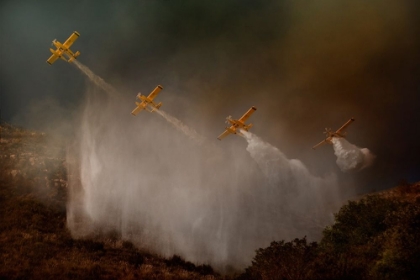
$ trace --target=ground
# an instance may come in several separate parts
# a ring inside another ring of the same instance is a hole
[[[83,240],[74,239],[66,226],[67,177],[66,156],[66,141],[43,133],[21,129],[8,124],[2,124],[0,132],[0,167],[0,279],[99,279],[223,279],[209,265],[195,265],[176,256],[166,260],[149,252],[139,251],[130,242],[119,239],[118,234],[97,235]]]

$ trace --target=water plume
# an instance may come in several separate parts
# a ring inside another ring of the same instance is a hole
[[[89,68],[78,61],[77,60],[73,60],[73,64],[80,70],[95,84],[101,88],[106,92],[109,94],[114,95],[118,95],[118,91],[106,82],[100,77],[94,73]]]
[[[167,121],[170,123],[180,131],[182,132],[196,143],[199,145],[203,145],[206,140],[204,137],[199,134],[193,129],[184,124],[183,122],[167,113],[162,110],[155,110],[154,112],[158,113],[161,116]]]
[[[98,232],[117,232],[122,239],[132,241],[137,247],[169,257],[176,253],[191,262],[210,264],[222,272],[229,267],[241,269],[249,265],[256,249],[267,246],[274,240],[290,239],[305,235],[312,240],[319,237],[323,226],[329,222],[329,210],[337,187],[333,176],[324,179],[312,176],[300,161],[287,159],[279,150],[262,142],[250,133],[247,153],[239,138],[223,144],[223,152],[216,157],[208,156],[213,153],[212,146],[206,144],[206,139],[174,117],[159,110],[162,118],[156,118],[154,114],[143,114],[140,120],[127,113],[124,102],[115,102],[124,98],[106,95],[91,88],[88,93],[76,140],[69,153],[74,155],[69,172],[72,178],[69,182],[69,201],[67,211],[67,224],[74,237],[85,237]]]
[[[335,175],[331,174],[323,178],[312,175],[301,161],[294,159],[289,159],[277,148],[261,139],[251,132],[240,130],[248,143],[247,150],[251,156],[255,161],[265,176],[267,181],[275,196],[281,198],[281,202],[290,215],[314,226],[324,227],[329,222],[327,213],[333,210],[332,206],[337,197],[338,186]],[[300,204],[300,208],[295,206]]]
[[[343,172],[354,171],[358,171],[368,167],[372,165],[374,161],[375,157],[367,148],[360,148],[348,142],[346,139],[333,137],[332,141],[333,143],[334,152],[337,157],[336,163]]]

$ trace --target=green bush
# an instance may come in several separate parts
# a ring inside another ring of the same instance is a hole
[[[288,279],[292,280],[307,279],[314,273],[314,263],[317,253],[317,244],[314,242],[308,244],[305,236],[302,240],[297,238],[290,242],[281,241],[279,242],[272,242],[269,247],[262,249],[258,249],[252,262],[252,266],[247,269],[244,275],[241,276],[241,279]]]
[[[335,217],[335,223],[323,231],[323,236],[320,242],[307,244],[306,239],[296,239],[290,242],[274,242],[267,248],[257,250],[252,264],[239,279],[393,279],[417,279],[420,274],[420,215],[420,200],[418,199],[413,202],[397,197],[385,197],[378,195],[371,195],[359,201],[352,201],[342,207]]]
[[[401,201],[387,199],[377,196],[370,196],[359,201],[350,201],[347,205],[343,206],[335,217],[335,223],[331,227],[327,227],[323,233],[323,237],[320,243],[320,254],[318,260],[318,272],[327,279],[365,279],[369,274],[369,269],[378,258],[382,248],[382,243],[377,239],[387,230],[388,226],[385,222],[386,217],[392,212],[397,210],[401,205]]]
[[[418,279],[420,272],[420,246],[418,241],[420,240],[420,204],[418,201],[414,203],[405,203],[400,209],[389,214],[384,222],[388,225],[387,231],[382,235],[380,240],[383,244],[382,250],[377,261],[373,264],[370,274],[377,279]]]

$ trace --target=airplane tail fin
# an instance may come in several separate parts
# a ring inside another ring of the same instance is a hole
[[[68,62],[70,63],[76,59],[78,55],[79,57],[80,53],[78,50],[76,53],[69,58]]]
[[[247,131],[254,126],[253,125],[251,122],[249,125],[244,126],[244,128],[243,129]]]
[[[152,110],[149,112],[153,112],[159,109],[162,105],[161,101],[160,103],[156,104],[158,105],[152,104],[154,105]]]

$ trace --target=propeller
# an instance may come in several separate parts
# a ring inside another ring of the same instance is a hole
[[[323,132],[326,136],[327,137],[332,133],[332,129],[330,128],[325,128],[325,131]]]
[[[230,125],[231,123],[228,121],[231,120],[232,116],[228,116],[225,121],[225,123]]]

